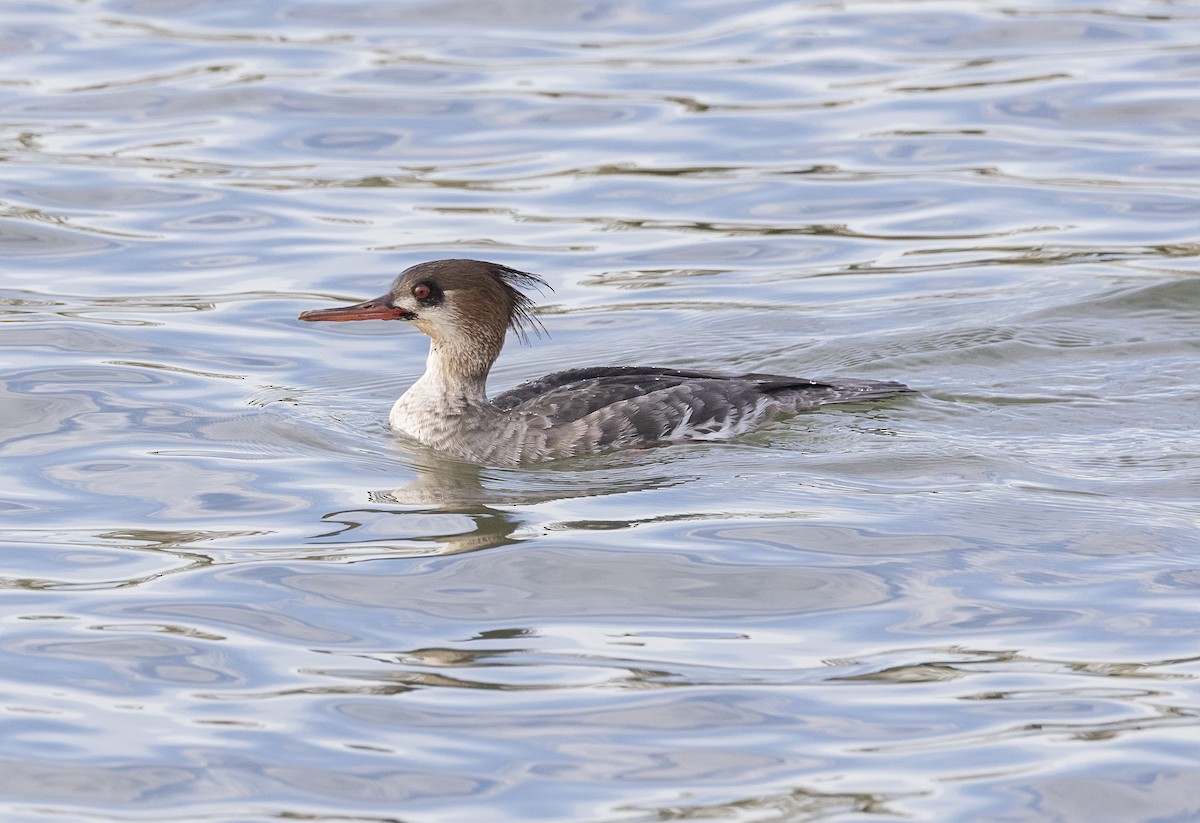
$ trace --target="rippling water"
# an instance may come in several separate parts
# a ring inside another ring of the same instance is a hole
[[[496,0],[227,3],[216,0],[44,0],[0,8],[0,422],[0,816],[6,821],[612,821],[1189,821],[1200,819],[1200,436],[1197,425],[1200,288],[1200,10],[1187,2],[837,3]],[[392,324],[300,325],[298,311],[377,294],[400,268],[446,255],[485,258],[543,274],[555,288],[540,303],[550,339],[507,351],[492,380],[497,389],[566,365],[634,363],[901,379],[920,391],[909,399],[802,415],[730,443],[676,446],[517,470],[454,464],[387,433],[387,406],[424,367],[424,338]]]

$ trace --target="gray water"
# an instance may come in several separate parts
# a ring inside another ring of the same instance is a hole
[[[1186,2],[703,2],[496,0],[230,3],[223,0],[48,0],[0,6],[0,774],[0,820],[10,821],[737,821],[1192,821],[1200,819],[1200,388],[1200,7]],[[480,257],[544,275],[554,288],[539,299],[548,338],[510,345],[492,378],[494,391],[563,366],[637,364],[904,380],[917,395],[803,415],[727,443],[678,445],[516,470],[463,465],[422,450],[386,430],[388,405],[424,368],[425,339],[402,323],[299,324],[298,311],[378,295],[399,269],[436,257]]]

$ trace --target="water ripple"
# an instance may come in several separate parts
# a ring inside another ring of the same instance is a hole
[[[1196,430],[1197,205],[1195,8],[1146,0],[1110,7],[1046,0],[1002,8],[986,3],[868,5],[554,0],[420,3],[99,0],[18,4],[0,13],[0,248],[8,263],[0,294],[0,417],[1,763],[0,818],[32,821],[357,819],[429,821],[861,820],[1190,819],[1196,817],[1196,530],[1200,451]],[[460,464],[387,431],[387,406],[424,368],[425,341],[405,324],[298,324],[299,310],[374,295],[402,268],[435,256],[484,257],[543,274],[556,290],[539,301],[550,339],[508,348],[491,379],[495,390],[556,368],[603,363],[902,379],[918,391],[900,402],[800,415],[734,441],[635,451],[519,470]]]

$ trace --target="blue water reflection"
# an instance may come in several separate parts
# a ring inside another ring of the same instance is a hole
[[[0,9],[0,347],[0,592],[0,818],[16,821],[235,820],[514,821],[1191,820],[1200,816],[1197,776],[1197,399],[1196,101],[1193,8],[1149,0],[1108,8],[1055,0],[1012,6],[639,2],[179,2],[47,0]],[[538,301],[551,338],[508,348],[492,377],[495,390],[567,366],[608,363],[899,378],[920,390],[900,403],[807,414],[728,443],[671,446],[522,469],[469,466],[421,449],[387,431],[387,406],[424,368],[425,340],[396,323],[299,327],[299,310],[375,294],[404,266],[445,256],[493,259],[544,275],[554,288]]]

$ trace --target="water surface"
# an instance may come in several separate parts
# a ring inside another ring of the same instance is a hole
[[[1191,821],[1200,817],[1199,438],[1197,424],[1200,12],[1182,3],[982,2],[273,2],[50,0],[6,5],[0,13],[0,363],[0,725],[0,816],[7,821],[884,821]],[[496,390],[568,365],[636,364],[902,379],[920,392],[898,401],[817,411],[727,443],[673,446],[520,469],[465,466],[388,433],[388,405],[424,368],[425,339],[398,324],[301,325],[298,311],[379,294],[399,269],[435,257],[480,257],[542,274],[554,288],[539,299],[549,338],[509,347],[492,378]]]

